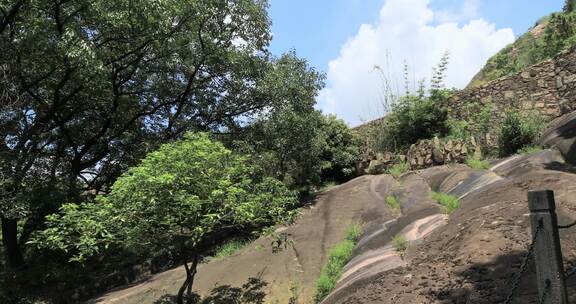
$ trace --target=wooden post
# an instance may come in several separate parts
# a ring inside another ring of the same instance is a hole
[[[540,298],[544,304],[568,304],[560,242],[558,230],[557,216],[555,210],[554,192],[550,190],[542,191],[528,191],[528,197],[532,234],[538,233],[535,239],[534,252],[534,258],[536,266],[538,287]]]

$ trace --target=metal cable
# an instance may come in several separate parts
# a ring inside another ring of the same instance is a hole
[[[574,226],[576,226],[576,221],[572,223],[567,225],[558,225],[558,228],[561,229],[565,229],[570,228]]]
[[[568,278],[574,275],[575,273],[576,275],[576,266],[574,267],[569,271],[565,272],[565,278]]]
[[[511,290],[504,304],[511,304],[515,293],[518,288],[520,284],[520,281],[523,275],[528,269],[528,264],[530,259],[533,254],[536,241],[536,239],[543,226],[542,220],[540,220],[537,227],[535,232],[531,243],[526,254],[523,259],[520,269],[515,278],[513,282]]]
[[[545,300],[547,295],[551,288],[551,284],[550,280],[547,279],[545,283],[546,283],[546,285],[543,293],[541,297],[540,296],[539,304],[543,304]]]

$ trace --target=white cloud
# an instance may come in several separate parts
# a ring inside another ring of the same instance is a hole
[[[478,12],[479,6],[479,0],[465,0],[459,10],[455,12],[449,9],[442,9],[437,11],[434,16],[435,20],[441,23],[450,22],[461,22],[480,17]]]
[[[324,112],[336,114],[353,126],[365,121],[384,115],[380,103],[381,82],[380,75],[374,71],[374,66],[379,65],[390,73],[398,88],[403,86],[402,65],[405,60],[410,67],[412,79],[430,78],[432,68],[437,65],[444,52],[450,52],[450,62],[447,73],[446,83],[448,87],[462,88],[467,84],[488,58],[506,45],[514,41],[514,35],[511,29],[496,29],[495,25],[480,18],[470,19],[477,15],[478,0],[466,0],[459,13],[450,16],[444,11],[435,11],[430,8],[430,0],[387,0],[381,10],[379,21],[375,24],[362,24],[356,35],[348,40],[341,48],[339,56],[329,63],[327,74],[327,86],[318,96],[319,106]],[[468,18],[464,24],[460,25],[456,21]]]

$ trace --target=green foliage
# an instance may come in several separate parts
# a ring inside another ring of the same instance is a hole
[[[488,161],[484,160],[477,159],[473,157],[469,157],[466,159],[466,163],[470,168],[480,170],[485,170],[490,168],[490,164]]]
[[[480,136],[490,132],[493,127],[491,124],[492,118],[494,114],[493,105],[490,103],[486,103],[478,112],[474,111],[470,116],[472,117],[472,122],[477,128],[477,133],[478,131]]]
[[[330,181],[327,182],[323,183],[322,187],[317,191],[319,192],[323,192],[328,191],[338,185],[334,182]]]
[[[432,74],[431,85],[431,90],[434,92],[440,92],[443,87],[445,77],[449,62],[449,54],[447,51],[442,57],[439,62],[437,66],[433,68]]]
[[[437,134],[444,134],[448,132],[447,119],[447,113],[443,107],[441,101],[425,96],[406,96],[401,98],[401,103],[395,107],[393,111],[387,115],[384,123],[380,130],[379,145],[381,150],[390,151],[405,152],[410,146],[418,140],[431,138]]]
[[[352,256],[352,252],[362,232],[361,225],[357,223],[353,223],[348,227],[345,240],[335,246],[330,250],[327,264],[322,269],[320,276],[316,282],[316,288],[314,297],[315,303],[320,303],[334,288],[341,275],[343,268]]]
[[[565,3],[563,8],[563,12],[568,13],[574,12],[576,9],[576,0],[565,0]]]
[[[447,119],[446,102],[453,93],[453,90],[443,88],[443,82],[449,59],[447,53],[434,69],[430,90],[426,93],[423,80],[420,83],[420,87],[417,92],[410,92],[408,83],[406,86],[406,95],[400,96],[392,91],[393,86],[389,78],[379,66],[375,68],[380,72],[383,79],[383,103],[386,116],[378,123],[373,126],[366,132],[370,138],[371,149],[375,151],[386,151],[401,154],[405,153],[411,145],[421,139],[429,139],[436,135],[445,136],[449,130]],[[408,77],[405,74],[406,82]],[[407,67],[404,72],[407,73]]]
[[[25,194],[27,187],[23,187],[23,182],[49,185],[51,191],[60,190],[69,195],[68,199],[77,200],[83,186],[98,190],[108,188],[120,174],[161,143],[180,138],[185,130],[214,129],[234,125],[239,121],[270,109],[272,98],[264,98],[256,86],[273,67],[266,50],[271,37],[266,1],[218,1],[197,0],[135,1],[121,0],[48,2],[39,0],[25,1],[3,1],[0,5],[2,13],[0,35],[4,51],[0,55],[0,87],[10,89],[0,95],[0,137],[11,139],[1,146],[0,174],[18,177],[6,188],[19,190],[11,195]],[[59,205],[42,197],[39,201],[25,200],[31,211],[42,210],[54,211]],[[88,186],[77,182],[89,171]],[[27,141],[28,148],[22,149],[15,143]],[[10,206],[24,200],[11,198]],[[23,161],[27,166],[17,166],[16,161]],[[234,42],[240,39],[244,42],[240,47]],[[20,172],[10,172],[16,166]]]
[[[449,119],[447,122],[448,126],[450,130],[447,136],[447,138],[456,139],[469,139],[472,133],[470,129],[470,125],[467,121],[463,120],[459,120]]]
[[[3,1],[1,5],[0,40],[4,49],[0,54],[0,152],[0,215],[26,222],[27,231],[21,241],[25,243],[30,231],[44,227],[44,216],[57,212],[62,203],[91,201],[96,193],[106,193],[120,175],[162,144],[180,140],[188,130],[232,134],[237,140],[254,121],[267,119],[266,115],[290,108],[300,113],[305,109],[313,109],[316,95],[324,84],[322,74],[308,68],[306,61],[296,57],[294,51],[276,59],[268,50],[271,35],[267,0],[183,0],[147,1],[143,0],[57,1],[28,0],[24,1]],[[10,249],[17,252],[24,244],[13,244]],[[298,178],[305,178],[308,172],[298,172]],[[10,231],[11,237],[17,238],[15,231]],[[302,168],[308,168],[309,163],[302,163]],[[53,262],[65,260],[58,256]]]
[[[362,226],[359,222],[354,222],[348,226],[346,230],[346,240],[356,243],[360,237],[363,231]]]
[[[234,255],[237,252],[244,248],[249,242],[248,240],[240,239],[236,239],[227,242],[223,244],[216,248],[216,249],[213,256],[217,259],[223,259],[230,256]]]
[[[544,150],[544,148],[540,146],[536,145],[531,145],[529,146],[528,146],[521,148],[518,152],[522,154],[532,154],[540,152]]]
[[[109,218],[114,216],[112,212],[114,207],[107,201],[103,201],[99,204],[89,203],[79,205],[72,203],[62,205],[59,214],[48,215],[46,219],[47,227],[44,231],[39,231],[29,243],[42,248],[57,249],[72,254],[71,261],[82,262],[88,258],[106,250],[116,239],[111,223],[118,218]]]
[[[441,205],[444,213],[447,214],[451,214],[460,207],[460,203],[458,198],[452,195],[444,193],[436,192],[432,192],[430,197]]]
[[[574,0],[567,0],[564,9],[563,13],[554,13],[538,22],[535,26],[544,27],[543,33],[536,35],[532,30],[520,37],[512,44],[503,49],[489,60],[481,72],[481,77],[473,80],[472,86],[476,86],[498,78],[519,72],[532,65],[555,56],[560,52],[576,45],[576,12],[574,9]]]
[[[329,180],[342,182],[354,176],[356,169],[356,165],[360,157],[359,144],[359,139],[357,135],[351,131],[343,120],[339,119],[333,115],[330,115],[321,117],[321,126],[320,130],[322,134],[325,143],[321,156],[322,168],[321,174],[324,182]]]
[[[223,240],[217,237],[233,229],[251,230],[276,223],[290,221],[294,213],[290,211],[296,203],[294,194],[278,181],[271,178],[253,176],[256,170],[248,164],[246,157],[232,153],[221,144],[212,140],[204,133],[186,135],[184,140],[164,145],[157,151],[147,155],[140,165],[129,170],[113,185],[110,194],[98,197],[95,202],[80,205],[66,204],[61,208],[60,213],[47,218],[46,229],[36,234],[32,242],[39,247],[61,250],[70,253],[75,261],[82,261],[112,245],[150,254],[173,246],[177,252],[199,250],[199,246],[208,240],[214,245]]]
[[[409,246],[409,242],[404,235],[400,234],[399,234],[394,237],[392,241],[392,245],[401,258],[405,258],[404,257]]]
[[[388,195],[386,198],[386,202],[389,207],[394,210],[400,210],[401,206],[399,202],[396,197],[392,195]]]
[[[388,169],[388,173],[392,175],[394,178],[398,178],[404,173],[409,171],[410,169],[410,164],[407,162],[400,162],[396,164],[395,164],[390,168]]]
[[[493,106],[490,102],[480,107],[477,103],[469,102],[464,102],[464,110],[467,120],[458,120],[451,118],[447,121],[449,132],[445,138],[453,139],[468,140],[472,137],[477,138],[483,138],[484,135],[492,131],[494,127],[491,123],[493,115]]]
[[[327,182],[342,182],[354,177],[356,164],[359,157],[359,149],[358,138],[346,125],[343,121],[333,116],[325,116],[312,108],[299,112],[290,107],[274,113],[250,126],[245,141],[236,143],[249,151],[254,157],[253,161],[261,165],[265,175],[272,176],[281,180],[290,187],[305,190],[318,187]]]
[[[545,125],[541,116],[535,114],[531,114],[524,116],[519,112],[515,111],[510,111],[506,113],[505,118],[500,127],[499,134],[499,152],[501,156],[507,156],[516,153],[523,148],[534,144],[537,139],[541,134],[542,130]]]

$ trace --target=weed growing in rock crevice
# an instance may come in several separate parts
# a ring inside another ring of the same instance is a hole
[[[392,166],[388,171],[393,177],[397,179],[398,178],[404,173],[409,171],[410,170],[410,166],[409,163],[405,162],[401,162]]]
[[[444,213],[447,214],[451,214],[460,207],[460,203],[458,198],[455,196],[449,194],[437,192],[432,192],[430,197],[441,205]]]
[[[393,195],[388,195],[386,198],[386,204],[392,209],[398,211],[402,208],[401,207],[400,203],[397,198]]]
[[[393,238],[392,243],[393,246],[396,251],[402,259],[403,259],[406,254],[407,250],[409,246],[409,242],[404,235],[400,234],[398,234]]]
[[[466,160],[466,164],[473,169],[481,170],[485,170],[490,168],[490,164],[488,161],[484,160],[477,159],[472,157],[470,157]]]
[[[320,276],[316,282],[316,290],[314,299],[315,303],[319,303],[335,288],[336,284],[342,273],[342,270],[346,264],[351,259],[353,250],[362,232],[362,226],[358,223],[352,223],[347,229],[346,234],[346,238],[331,249],[329,253],[328,263],[324,267],[321,272]]]

